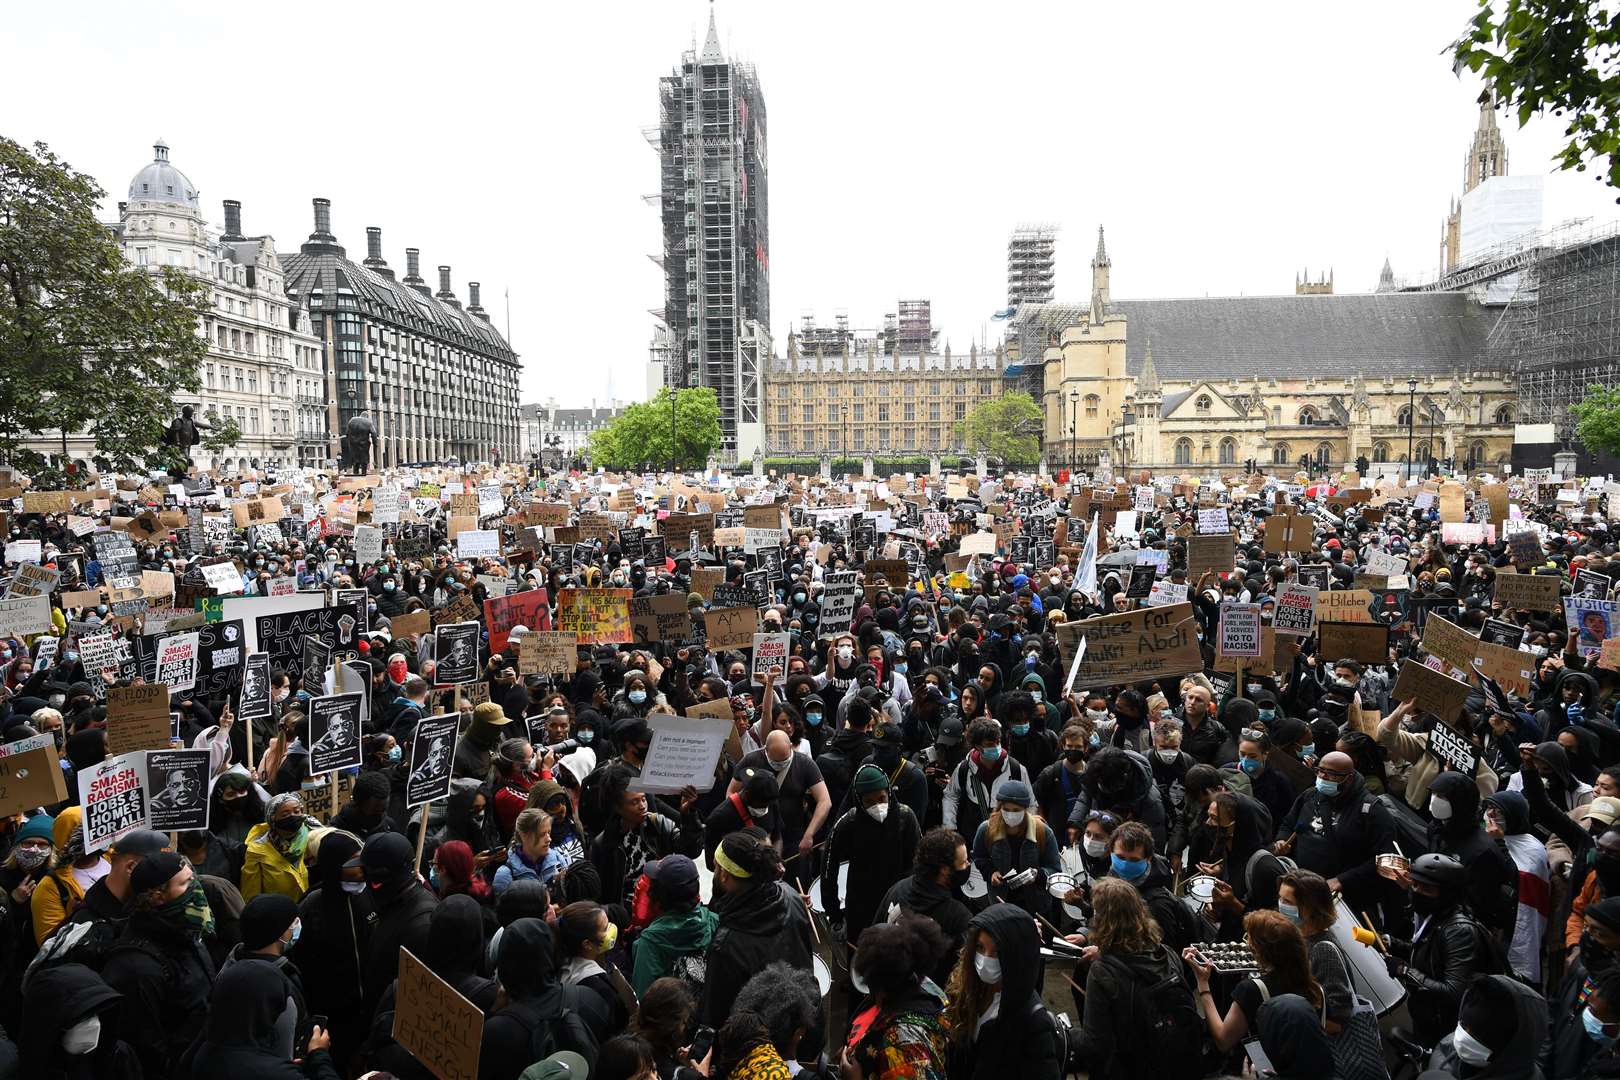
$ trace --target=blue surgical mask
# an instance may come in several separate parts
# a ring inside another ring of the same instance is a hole
[[[1315,782],[1316,790],[1321,794],[1325,796],[1334,796],[1339,792],[1340,786],[1340,782],[1318,777]]]
[[[1239,767],[1246,775],[1253,776],[1258,775],[1264,767],[1264,763],[1262,759],[1254,758],[1239,758]]]
[[[645,690],[636,689],[628,692],[627,695],[628,699],[631,703],[639,705],[646,701],[647,695]]]
[[[1095,749],[1101,746],[1101,740],[1099,736],[1095,731],[1088,736],[1088,744],[1090,748]]]
[[[1279,913],[1297,925],[1300,923],[1300,914],[1298,906],[1279,901],[1278,906]]]
[[[291,926],[291,932],[290,939],[285,947],[290,948],[297,943],[301,935],[301,920],[295,919]]]
[[[590,729],[581,729],[577,731],[575,736],[576,740],[582,744],[590,744],[594,737],[594,731]]]
[[[440,883],[440,877],[436,866],[430,867],[429,880],[430,885],[437,891]]]
[[[1111,857],[1111,865],[1114,875],[1127,881],[1133,881],[1143,876],[1149,868],[1149,860],[1128,859],[1114,853]]]
[[[992,746],[981,749],[980,755],[985,762],[992,763],[998,762],[1002,753],[1002,748],[999,746]]]
[[[814,712],[807,712],[804,714],[806,723],[811,726],[818,726],[822,723],[823,715],[819,710]]]
[[[1602,1045],[1606,1045],[1615,1039],[1603,1031],[1604,1023],[1592,1013],[1590,1005],[1582,1010],[1582,1023],[1588,1037]]]
[[[389,749],[386,756],[388,761],[392,763],[398,763],[402,758],[402,747],[396,744]]]
[[[908,672],[908,662],[899,662],[895,664],[894,669],[897,673],[904,674]]]
[[[1275,709],[1258,709],[1258,720],[1268,724],[1275,719],[1276,713]]]
[[[1314,745],[1309,744],[1296,748],[1296,755],[1302,760],[1308,760],[1314,751]]]
[[[1012,734],[1020,737],[1028,735],[1032,725],[1026,723],[1012,724],[1010,728]]]

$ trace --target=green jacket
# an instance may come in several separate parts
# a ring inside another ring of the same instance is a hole
[[[670,974],[675,960],[685,954],[706,952],[720,919],[712,910],[700,903],[689,911],[662,915],[645,928],[636,939],[633,949],[632,987],[639,998],[656,979]]]

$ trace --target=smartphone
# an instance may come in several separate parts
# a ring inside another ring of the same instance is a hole
[[[328,1029],[329,1024],[328,1017],[323,1014],[315,1014],[309,1017],[310,1029],[298,1041],[296,1057],[307,1057],[309,1040],[315,1028]]]
[[[703,1026],[698,1028],[690,1048],[690,1057],[692,1061],[700,1063],[709,1053],[713,1045],[716,1033],[715,1028]]]

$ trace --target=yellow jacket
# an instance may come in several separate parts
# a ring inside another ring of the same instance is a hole
[[[64,921],[83,898],[84,891],[74,876],[70,863],[52,871],[35,888],[30,899],[30,909],[36,945],[40,943]],[[75,806],[67,809],[57,816],[53,825],[53,841],[56,853],[61,854],[70,838],[81,828],[82,807]]]
[[[268,824],[260,823],[251,829],[246,840],[244,865],[241,873],[240,892],[245,902],[262,893],[280,893],[298,902],[308,890],[309,878],[307,865],[302,856],[294,864],[275,847],[270,837]]]

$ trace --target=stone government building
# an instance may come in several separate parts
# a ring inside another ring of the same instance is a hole
[[[1011,374],[1037,361],[1042,367],[1045,454],[1052,467],[1093,464],[1106,451],[1114,463],[1168,471],[1237,469],[1252,458],[1263,470],[1296,469],[1307,455],[1314,467],[1345,465],[1364,455],[1372,463],[1406,462],[1409,416],[1414,460],[1454,460],[1458,466],[1497,469],[1510,458],[1517,412],[1512,373],[1484,370],[1492,314],[1466,292],[1396,292],[1387,263],[1378,293],[1326,294],[1114,301],[1110,289],[1111,264],[1100,228],[1089,305],[1046,304],[1018,309]]]

